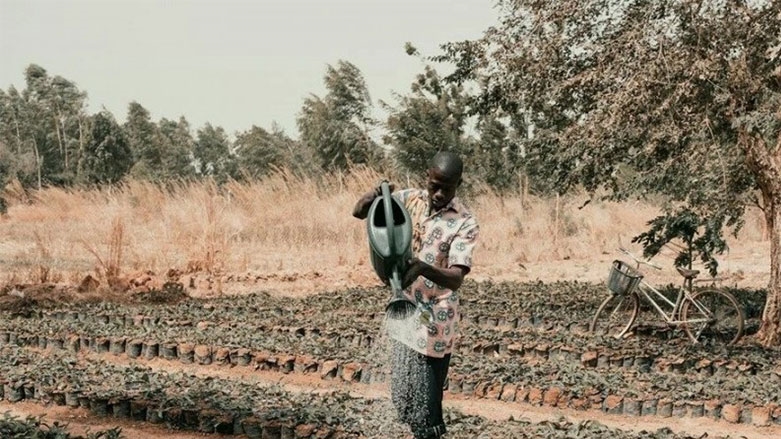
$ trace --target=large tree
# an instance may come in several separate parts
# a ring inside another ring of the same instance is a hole
[[[370,129],[376,124],[370,115],[372,106],[366,83],[359,69],[354,65],[346,61],[340,60],[335,67],[328,64],[324,81],[328,93],[323,97],[312,95],[306,99],[297,119],[301,142],[316,152],[322,170],[344,169],[353,164],[364,164],[373,162],[380,154],[379,147],[370,136]]]
[[[239,164],[239,169],[242,175],[252,178],[257,178],[263,176],[275,167],[280,165],[284,145],[280,144],[273,136],[264,129],[253,125],[249,130],[236,134],[235,146]]]
[[[21,164],[14,173],[25,184],[36,183],[39,188],[46,184],[66,184],[72,182],[76,176],[78,160],[84,145],[84,123],[87,118],[85,111],[86,93],[79,90],[73,82],[59,76],[50,76],[45,69],[32,63],[25,69],[25,87],[20,93],[12,85],[7,93],[0,91],[0,140],[12,151],[16,153],[16,163]]]
[[[517,189],[522,183],[521,178],[524,173],[524,163],[523,152],[520,146],[520,134],[509,124],[504,123],[494,115],[485,115],[478,121],[477,126],[480,136],[473,149],[473,168],[485,183],[498,190],[508,190]]]
[[[39,180],[59,184],[66,184],[73,181],[76,176],[76,164],[84,145],[84,122],[86,118],[86,94],[78,89],[75,83],[60,76],[50,76],[45,69],[32,63],[25,71],[26,88],[22,93],[26,109],[27,123],[31,124],[31,136],[30,143],[34,149],[39,170]]]
[[[404,170],[421,175],[428,167],[430,159],[436,152],[446,150],[462,153],[468,152],[470,145],[469,139],[465,136],[467,98],[461,86],[443,83],[439,74],[431,66],[426,66],[423,73],[418,75],[413,83],[409,94],[396,96],[397,104],[392,107],[388,105],[389,114],[386,125],[388,133],[383,140],[393,148],[392,153],[397,162]],[[407,51],[411,54],[417,54],[408,44]],[[469,158],[471,154],[463,154]]]
[[[616,198],[660,192],[668,197],[667,214],[657,219],[652,231],[642,239],[651,253],[665,240],[681,236],[702,249],[706,261],[712,262],[708,253],[723,248],[722,227],[739,226],[747,203],[756,203],[763,209],[771,241],[769,292],[758,337],[765,345],[781,345],[781,130],[781,2],[768,1],[662,0],[562,0],[554,2],[534,0],[500,0],[500,21],[478,40],[447,44],[438,60],[453,61],[457,70],[448,79],[455,82],[478,81],[481,92],[471,109],[488,115],[498,110],[529,123],[534,133],[526,146],[532,169],[562,190],[579,183],[592,190],[606,186]],[[671,231],[675,218],[684,218],[685,227]]]

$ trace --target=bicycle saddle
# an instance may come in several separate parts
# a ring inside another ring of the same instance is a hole
[[[678,267],[676,267],[677,271],[686,279],[694,279],[700,272],[701,271],[695,270],[690,270]]]

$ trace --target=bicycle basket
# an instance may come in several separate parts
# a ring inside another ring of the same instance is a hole
[[[616,259],[612,264],[607,283],[609,289],[613,294],[620,295],[625,295],[631,293],[639,283],[643,277],[643,275],[622,261]]]

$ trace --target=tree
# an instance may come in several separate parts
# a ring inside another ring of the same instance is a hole
[[[11,179],[16,178],[25,186],[33,186],[38,179],[40,169],[37,165],[34,150],[31,146],[33,137],[34,126],[27,118],[27,110],[25,101],[17,90],[11,85],[7,94],[0,89],[0,141],[5,151],[4,158],[5,180],[0,183],[3,187]]]
[[[158,125],[164,152],[162,155],[163,167],[163,180],[182,179],[187,179],[193,177],[195,172],[193,151],[194,149],[194,142],[188,121],[182,116],[178,121],[174,121],[162,118]]]
[[[17,177],[26,185],[36,184],[39,188],[46,184],[66,184],[73,181],[76,176],[76,163],[83,147],[83,122],[86,117],[85,112],[86,93],[79,91],[73,82],[59,76],[50,76],[44,68],[31,63],[25,71],[25,88],[19,93],[12,85],[7,93],[0,91],[0,140],[14,153],[18,166],[15,171]]]
[[[258,178],[263,176],[273,169],[279,167],[286,167],[293,170],[299,170],[304,164],[298,154],[298,144],[287,136],[279,127],[274,127],[271,133],[262,128],[253,125],[249,130],[237,134],[234,144],[238,159],[239,173],[252,178]]]
[[[47,119],[45,114],[46,108],[41,102],[35,99],[31,91],[31,84],[33,80],[29,74],[27,75],[28,85],[20,94],[14,87],[10,87],[6,98],[4,98],[3,125],[9,129],[3,129],[4,140],[20,155],[24,155],[33,159],[34,167],[29,176],[22,176],[24,181],[35,181],[39,189],[43,186],[44,180],[48,180],[48,173],[44,166],[50,162],[45,159],[47,152],[51,150],[50,141],[52,137],[48,136],[44,125],[39,122]]]
[[[90,117],[90,132],[84,154],[79,165],[81,179],[94,184],[110,184],[118,182],[129,170],[133,164],[132,152],[123,131],[110,112],[104,110]]]
[[[687,239],[696,247],[699,238],[710,234],[697,249],[708,263],[709,249],[719,251],[723,226],[739,228],[747,203],[756,203],[763,209],[771,240],[769,291],[758,339],[765,345],[781,345],[781,135],[781,39],[781,3],[768,1],[663,0],[657,1],[562,0],[557,2],[526,0],[500,1],[500,23],[488,29],[480,40],[448,43],[436,60],[453,62],[457,69],[447,79],[457,84],[475,80],[481,89],[470,109],[484,114],[499,110],[529,122],[535,135],[525,145],[531,167],[561,191],[580,183],[590,190],[606,187],[615,199],[661,192],[669,198],[666,215],[656,219],[649,234],[639,238],[649,254],[670,236]]]
[[[15,162],[13,154],[4,142],[0,141],[0,196],[2,195],[2,191],[11,178],[14,172]]]
[[[134,101],[128,105],[127,122],[122,126],[127,136],[128,144],[133,154],[134,163],[131,173],[134,177],[156,181],[162,180],[165,176],[164,168],[165,164],[163,159],[164,153],[163,137],[158,127],[151,119],[149,112],[140,104]]]
[[[272,122],[271,131],[272,136],[280,141],[284,148],[281,148],[283,152],[282,156],[282,166],[301,176],[310,176],[316,174],[320,168],[317,156],[312,148],[307,146],[303,142],[291,139],[280,125],[276,122]]]
[[[74,165],[83,146],[83,128],[82,123],[85,117],[86,93],[80,91],[73,82],[59,76],[50,77],[45,69],[32,63],[25,71],[26,87],[22,94],[31,136],[30,143],[34,149],[39,175],[39,186],[45,181],[58,184],[67,184],[75,178],[76,170]]]
[[[324,98],[313,95],[306,99],[297,120],[301,141],[315,152],[319,160],[321,168],[325,170],[344,169],[353,164],[372,163],[379,155],[379,147],[370,137],[369,130],[375,123],[370,116],[371,101],[365,81],[359,69],[349,62],[340,60],[335,67],[328,65],[324,81],[328,92]]]
[[[477,127],[481,137],[474,148],[473,157],[474,168],[479,176],[490,186],[498,190],[506,190],[519,187],[519,177],[523,174],[524,164],[523,156],[518,135],[512,128],[493,115],[488,115],[480,118]]]
[[[229,178],[236,176],[235,160],[231,152],[231,143],[222,127],[214,127],[208,123],[202,128],[197,131],[197,139],[194,144],[193,153],[194,157],[197,162],[197,170],[200,175],[205,176],[213,176],[219,181],[224,181]]]
[[[469,157],[468,151],[471,146],[464,133],[467,114],[466,109],[467,99],[460,85],[443,84],[439,75],[432,67],[426,65],[424,73],[418,75],[411,87],[411,94],[404,96],[397,96],[397,107],[389,107],[389,116],[386,124],[388,133],[383,140],[393,147],[393,156],[403,169],[421,175],[428,167],[430,159],[436,152],[446,150],[457,152]]]

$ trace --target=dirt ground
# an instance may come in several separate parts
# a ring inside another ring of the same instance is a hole
[[[329,266],[323,261],[314,261],[307,271],[282,270],[273,272],[228,273],[217,275],[201,272],[189,273],[173,268],[165,272],[138,271],[125,273],[110,286],[86,274],[78,283],[14,284],[0,285],[0,310],[17,305],[38,306],[61,302],[110,300],[121,302],[173,303],[186,296],[205,298],[247,294],[262,291],[289,297],[299,297],[322,292],[337,291],[352,287],[366,287],[382,285],[367,261],[362,259],[359,264]],[[612,253],[596,253],[587,259],[546,260],[522,263],[505,261],[490,265],[481,263],[479,257],[468,278],[477,281],[541,281],[545,282],[574,281],[604,283],[613,260],[618,259],[631,262],[627,257],[616,252]],[[769,280],[770,265],[769,254],[769,242],[755,242],[743,244],[734,242],[729,253],[718,257],[719,273],[715,281],[704,270],[698,277],[706,285],[746,288],[766,288]],[[641,267],[647,282],[656,285],[680,284],[682,279],[673,267],[674,254],[668,250],[652,259],[662,270]],[[640,248],[629,248],[636,255],[640,255]]]
[[[214,297],[223,294],[240,294],[260,289],[286,296],[299,296],[351,287],[381,285],[369,265],[350,266],[340,266],[303,272],[284,272],[258,275],[249,274],[221,284],[222,292],[213,287],[209,289],[195,288],[188,293],[196,297]],[[612,261],[618,258],[630,262],[627,257],[616,252],[612,254],[594,254],[590,259],[573,259],[517,263],[513,265],[475,265],[468,278],[478,281],[537,281],[552,282],[562,280],[600,283],[605,281]],[[767,288],[770,270],[769,241],[748,245],[733,244],[731,252],[719,257],[719,274],[714,283],[704,270],[698,277],[704,285],[715,284],[726,287],[757,288]],[[682,279],[673,267],[674,255],[669,251],[664,251],[652,261],[663,268],[659,271],[646,267],[641,268],[650,284],[680,284]],[[631,248],[632,252],[639,257],[640,249]],[[195,286],[205,283],[196,281]]]

